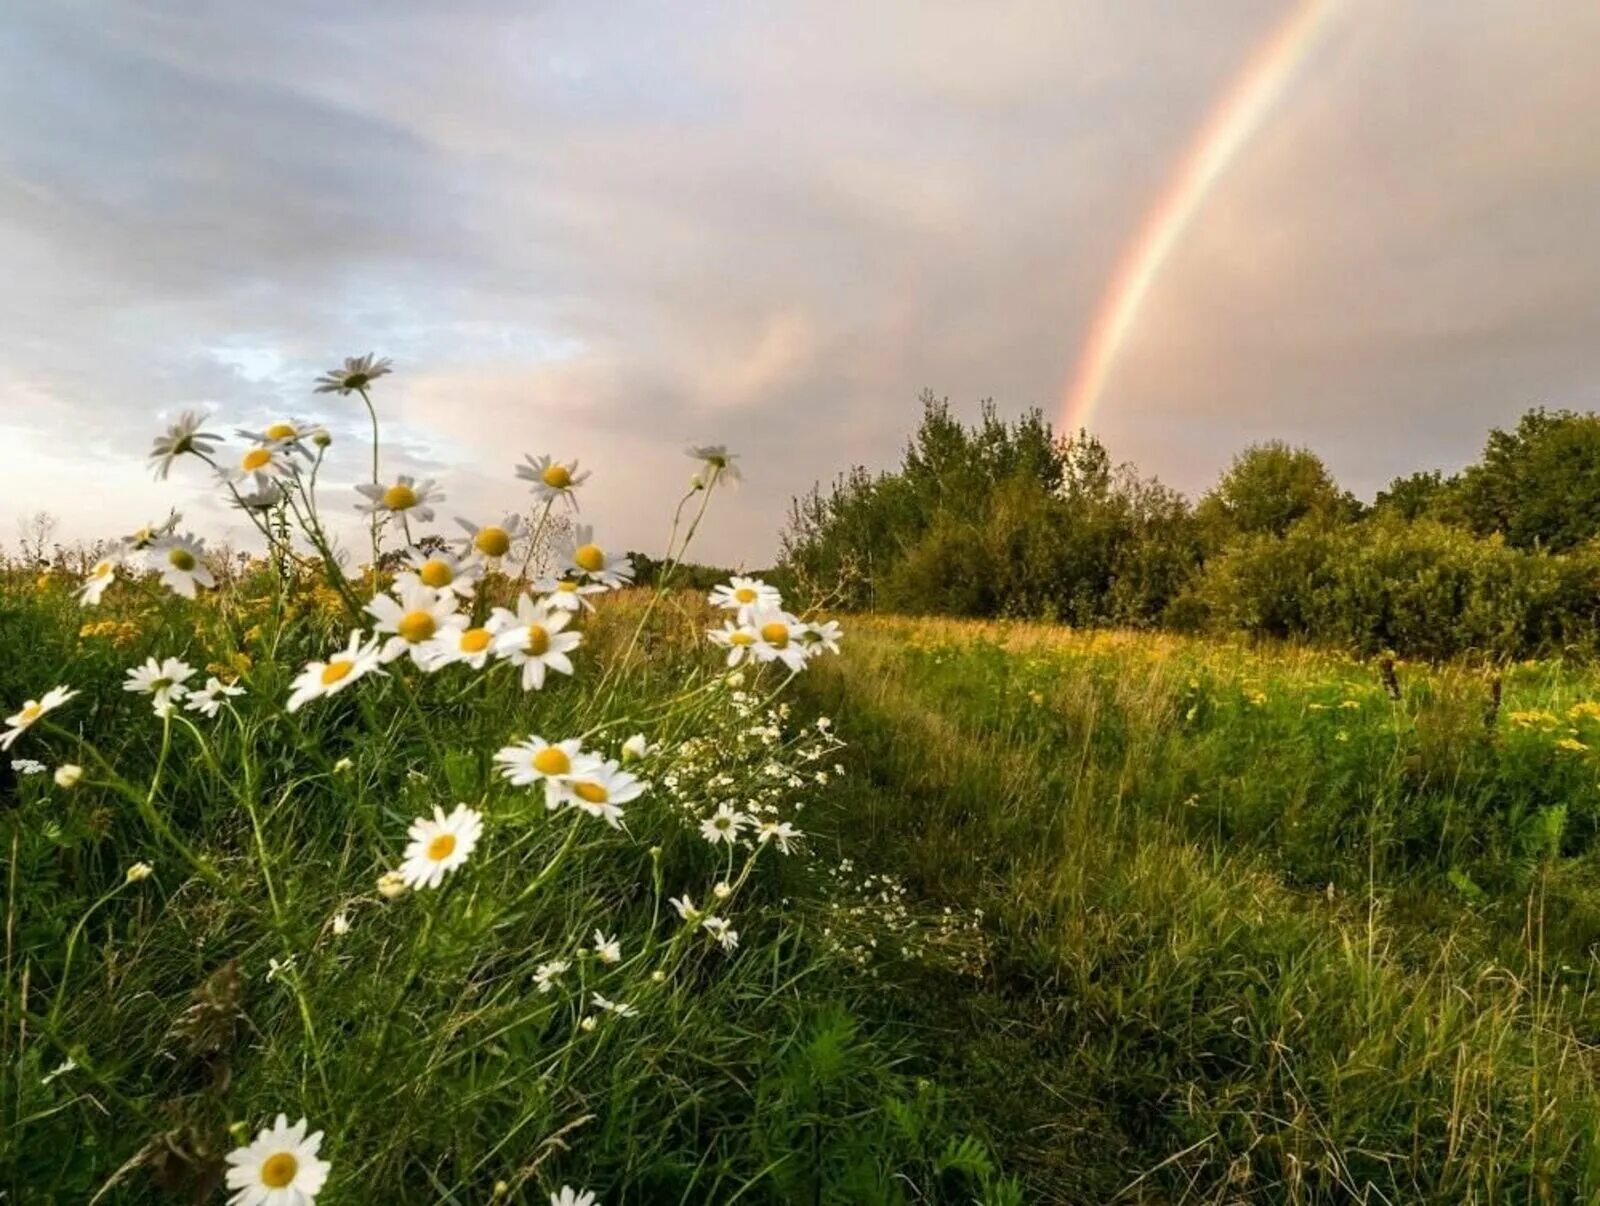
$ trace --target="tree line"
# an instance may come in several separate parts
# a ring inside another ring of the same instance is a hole
[[[1340,487],[1316,453],[1275,440],[1240,451],[1213,487],[1194,502],[1127,464],[1114,463],[1102,442],[1085,431],[1060,437],[1037,409],[1008,421],[986,402],[976,423],[963,424],[945,401],[924,393],[921,420],[896,469],[875,474],[859,466],[794,501],[781,542],[781,573],[790,585],[856,609],[1041,620],[1309,639],[1421,657],[1589,655],[1600,645],[1600,415],[1530,409],[1512,430],[1491,430],[1479,459],[1453,476],[1427,470],[1396,479],[1369,504]]]

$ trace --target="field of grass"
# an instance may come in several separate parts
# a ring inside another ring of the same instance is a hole
[[[403,658],[337,695],[285,709],[299,667],[342,646],[351,621],[339,590],[260,563],[191,602],[137,577],[85,612],[63,573],[0,575],[0,701],[13,706],[63,681],[79,694],[22,732],[0,766],[5,908],[0,1185],[14,1202],[219,1201],[225,1156],[282,1113],[323,1133],[327,1202],[557,1202],[563,1185],[593,1190],[602,1202],[1304,1202],[1589,1202],[1600,1196],[1593,943],[1600,938],[1600,674],[1547,662],[1489,670],[1356,661],[1323,653],[1032,626],[855,617],[842,656],[817,658],[792,680],[777,662],[729,672],[704,635],[719,619],[697,593],[610,592],[583,618],[574,674],[524,692],[513,670],[420,672]],[[495,752],[531,734],[577,738],[648,783],[617,827],[504,779]],[[413,820],[464,801],[484,816],[480,844],[439,886],[386,896],[379,877],[399,864]],[[124,677],[150,656],[179,656],[244,688],[212,717],[181,708],[163,719]],[[789,856],[751,830],[734,844],[708,841],[702,826],[721,804],[804,832]],[[513,583],[491,572],[471,608],[510,601]],[[699,919],[714,909],[737,940]]]

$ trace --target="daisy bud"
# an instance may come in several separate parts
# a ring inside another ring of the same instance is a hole
[[[387,899],[395,899],[403,895],[407,890],[407,885],[404,877],[399,871],[390,871],[381,876],[377,882],[377,891]]]
[[[342,936],[348,933],[350,927],[350,923],[348,915],[341,911],[332,918],[331,926],[334,936]]]
[[[624,761],[630,761],[644,758],[648,752],[648,745],[643,733],[636,733],[625,741],[621,748]]]
[[[312,440],[315,445],[320,448],[327,448],[332,442],[332,437],[330,432],[325,428],[318,428],[312,435]]]
[[[580,1021],[580,1027],[583,1031],[588,1032],[594,1031],[597,1025],[597,1019],[592,1015],[587,1015]]]
[[[82,778],[83,770],[81,766],[74,764],[65,764],[55,769],[54,780],[57,786],[63,789],[69,790],[75,787]]]
[[[716,898],[720,900],[724,900],[732,894],[732,887],[725,881],[721,881],[716,884],[713,889],[713,893]]]
[[[248,1142],[250,1137],[250,1125],[245,1121],[240,1120],[229,1123],[228,1132],[236,1144],[242,1145]]]
[[[140,882],[153,874],[153,868],[150,863],[136,862],[129,867],[126,873],[125,881],[130,884]]]
[[[334,764],[333,771],[336,774],[342,774],[350,772],[354,766],[353,761],[348,757],[342,757]]]
[[[704,489],[704,482],[702,476],[698,473],[691,475],[690,486],[692,491],[698,491]]]
[[[658,969],[651,973],[651,980],[656,983],[661,983],[665,982],[667,977],[665,971]]]

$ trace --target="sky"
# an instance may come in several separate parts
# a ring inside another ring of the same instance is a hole
[[[511,468],[524,452],[577,458],[592,471],[581,506],[605,543],[658,553],[692,466],[685,445],[721,441],[740,453],[745,485],[714,502],[694,552],[721,565],[769,565],[790,498],[853,464],[893,466],[928,388],[970,415],[988,397],[1007,415],[1035,406],[1058,416],[1119,269],[1219,102],[1298,4],[1292,0],[790,3],[260,2],[9,0],[0,42],[0,542],[24,512],[53,511],[67,540],[114,535],[176,507],[209,539],[246,541],[197,462],[153,482],[143,456],[163,425],[185,409],[205,409],[225,434],[287,416],[324,421],[336,437],[322,497],[350,526],[369,448],[360,404],[310,392],[316,374],[367,350],[395,360],[374,394],[385,426],[385,472],[437,477],[447,493],[440,525],[526,507]],[[1591,408],[1600,398],[1600,8],[1589,0],[1323,0],[1329,11],[1162,259],[1112,364],[1090,421],[1113,455],[1195,496],[1247,442],[1279,437],[1317,449],[1344,485],[1366,496],[1412,468],[1457,468],[1530,404]]]

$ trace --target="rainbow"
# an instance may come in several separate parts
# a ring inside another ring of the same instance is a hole
[[[1060,427],[1065,434],[1089,425],[1119,354],[1136,321],[1146,295],[1174,247],[1201,208],[1209,192],[1258,127],[1308,54],[1337,0],[1298,0],[1291,12],[1261,44],[1212,109],[1203,125],[1188,145],[1166,187],[1123,254],[1097,308],[1073,374],[1063,393]]]

